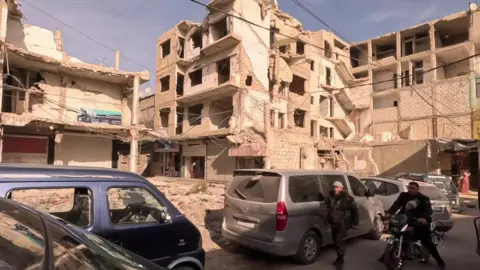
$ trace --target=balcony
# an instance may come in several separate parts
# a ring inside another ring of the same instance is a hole
[[[201,54],[205,56],[213,55],[214,54],[227,49],[235,46],[239,44],[241,40],[240,39],[240,38],[232,34],[228,34],[228,35],[217,40],[211,43],[205,47],[201,49]]]
[[[326,120],[330,121],[333,125],[335,125],[340,132],[346,139],[350,136],[355,134],[355,127],[353,123],[351,121],[344,117],[325,117],[325,121]]]
[[[372,122],[376,123],[385,122],[397,121],[398,119],[398,107],[387,107],[389,108],[384,108],[376,109],[372,110]]]
[[[203,90],[187,95],[177,98],[176,101],[180,103],[190,103],[198,101],[204,99],[215,97],[216,99],[221,97],[230,96],[236,93],[240,88],[239,86],[234,84],[230,81],[220,84],[220,85]]]

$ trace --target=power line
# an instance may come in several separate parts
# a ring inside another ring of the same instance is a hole
[[[116,50],[94,38],[81,31],[70,25],[59,19],[53,15],[47,12],[26,0],[22,0],[24,2],[38,11],[51,18],[59,22],[65,26],[78,33],[88,39],[96,43],[104,48],[113,52],[116,52]],[[120,54],[122,58],[135,64],[147,70],[149,69],[145,67],[145,66],[138,62],[128,57],[124,54],[121,52]]]

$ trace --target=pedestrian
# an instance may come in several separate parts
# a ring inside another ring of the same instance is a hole
[[[327,217],[329,223],[331,227],[332,239],[336,248],[337,257],[333,263],[337,269],[343,269],[345,252],[346,252],[346,239],[348,230],[359,225],[359,215],[357,206],[354,199],[346,192],[344,191],[344,187],[342,183],[336,180],[333,184],[333,188],[325,202]]]
[[[470,178],[470,173],[466,171],[463,173],[463,177],[461,181],[460,190],[461,193],[469,193],[470,191],[470,181],[469,176]]]

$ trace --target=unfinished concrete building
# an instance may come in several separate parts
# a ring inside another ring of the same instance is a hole
[[[479,14],[476,5],[472,5],[470,10],[458,13],[439,19],[352,45],[350,52],[352,71],[356,78],[367,78],[373,85],[369,86],[372,97],[372,123],[370,131],[377,142],[405,139],[453,138],[467,138],[478,137],[472,129],[472,108],[475,109],[477,94],[475,78],[478,71],[478,57],[472,57],[480,50],[478,40],[480,36]],[[458,61],[469,57],[473,58],[462,61]]]
[[[369,125],[369,89],[361,85],[369,78],[357,78],[350,72],[349,45],[328,31],[311,32],[303,31],[301,23],[279,9],[276,1],[258,0],[214,0],[208,4],[208,14],[202,23],[183,21],[162,35],[157,42],[157,59],[154,134],[158,140],[154,162],[163,168],[159,174],[163,175],[224,180],[231,178],[233,170],[237,168],[321,168],[330,169],[344,166],[362,172],[372,170],[370,150],[356,147],[347,158],[342,149],[334,149],[334,141],[349,141],[358,138]],[[163,146],[168,143],[177,142],[178,147]],[[249,22],[234,17],[239,16]]]
[[[117,69],[84,63],[77,59],[69,56],[64,52],[61,32],[56,32],[22,23],[22,14],[14,0],[0,0],[0,41],[3,50],[0,59],[2,65],[0,87],[1,104],[0,145],[0,162],[5,163],[22,163],[93,166],[98,167],[122,167],[118,152],[129,152],[129,145],[122,142],[131,141],[131,153],[137,153],[137,133],[142,130],[137,125],[138,92],[140,84],[149,80],[149,72],[124,72]],[[136,155],[132,154],[130,164],[137,164]],[[135,171],[135,166],[130,166],[131,171]],[[127,169],[129,160],[125,160]]]

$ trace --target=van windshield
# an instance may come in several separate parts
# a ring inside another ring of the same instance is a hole
[[[227,193],[229,196],[243,200],[267,203],[277,202],[281,177],[279,174],[267,172],[245,171],[238,171],[234,173],[233,179],[230,183]]]

